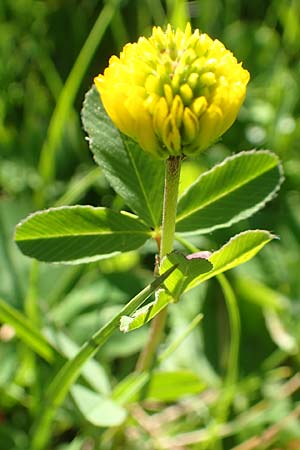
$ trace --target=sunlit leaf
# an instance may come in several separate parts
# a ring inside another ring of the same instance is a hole
[[[178,266],[166,281],[165,286],[172,292],[174,292],[175,298],[178,292],[182,293],[213,277],[214,276],[226,271],[246,262],[252,258],[269,242],[276,237],[267,231],[261,230],[248,230],[233,237],[222,247],[219,250],[212,253],[206,252],[201,252],[185,257],[179,253],[174,252],[167,256],[163,261],[159,273],[163,273],[177,262]],[[184,271],[184,267],[189,267],[190,262],[194,264],[188,276]],[[186,263],[181,264],[178,259],[178,256],[181,260],[185,259]],[[210,263],[211,270],[207,270],[207,266],[203,265]],[[200,270],[203,263],[202,272]],[[197,269],[201,272],[197,274]],[[205,258],[201,257],[204,253]]]
[[[275,196],[283,180],[282,169],[277,156],[267,150],[241,152],[224,160],[221,164],[202,174],[182,195],[178,202],[176,232],[189,233],[207,233],[219,228],[227,227],[236,222],[252,215],[260,209]]]
[[[174,401],[184,396],[202,392],[206,385],[202,379],[196,374],[190,370],[158,371],[149,372],[140,374],[134,373],[130,375],[117,385],[113,394],[113,398],[122,404],[139,400],[139,391],[143,390],[143,395],[145,399],[150,399],[164,401]]]
[[[180,370],[176,371],[168,371],[170,372],[157,371],[151,379],[147,396],[149,398],[157,399],[163,401],[173,401],[186,395],[199,394],[205,387],[205,383],[200,379],[198,375],[191,371],[187,370]]]
[[[210,255],[209,260],[213,264],[213,269],[209,272],[197,277],[188,285],[186,291],[209,279],[218,274],[222,273],[248,261],[254,257],[264,246],[276,237],[276,236],[265,230],[249,230],[233,236],[225,245]]]

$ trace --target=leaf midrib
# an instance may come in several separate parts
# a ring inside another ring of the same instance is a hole
[[[75,234],[57,234],[49,236],[42,236],[44,235],[32,237],[20,239],[16,236],[16,242],[20,243],[21,242],[31,241],[40,239],[49,240],[59,238],[74,237],[74,238],[78,237],[82,237],[105,236],[125,234],[131,235],[134,234],[149,235],[150,237],[150,233],[147,231],[137,230],[139,231],[128,230],[124,231],[120,230],[120,231],[98,232],[94,232]]]

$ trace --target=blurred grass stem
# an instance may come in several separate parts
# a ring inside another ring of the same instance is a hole
[[[224,385],[225,391],[222,396],[222,402],[220,403],[219,414],[219,422],[226,422],[230,406],[234,396],[234,392],[238,379],[238,366],[241,328],[240,321],[240,316],[236,297],[230,284],[224,274],[218,274],[217,278],[223,292],[229,318],[229,322],[231,338],[228,359],[228,367]]]
[[[45,187],[52,182],[55,176],[55,155],[61,140],[64,128],[82,80],[94,54],[120,3],[120,0],[111,0],[102,9],[93,27],[80,52],[61,92],[51,119],[46,139],[42,147],[39,164],[39,171],[44,183],[44,187],[36,193],[36,203],[38,207],[44,207],[45,195]]]

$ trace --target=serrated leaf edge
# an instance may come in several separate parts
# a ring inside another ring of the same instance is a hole
[[[216,168],[221,167],[228,161],[233,160],[246,154],[255,154],[262,153],[274,156],[277,160],[277,164],[270,166],[269,170],[273,168],[277,165],[279,172],[279,180],[274,190],[262,201],[254,207],[246,209],[230,220],[223,224],[219,224],[209,227],[188,231],[175,231],[179,234],[186,235],[192,235],[210,232],[215,230],[229,227],[233,224],[250,216],[249,212],[255,208],[255,213],[261,209],[276,196],[285,178],[281,162],[276,154],[268,150],[256,150],[254,149],[249,151],[243,151],[227,158],[207,171],[201,174],[183,193],[180,197],[179,201],[185,196],[192,187],[198,183],[201,178],[206,176],[215,170]],[[208,202],[203,204],[201,208],[196,208],[194,211],[187,214],[176,217],[176,224],[178,224],[184,219],[195,213],[197,211],[204,208],[212,202]],[[239,188],[245,185],[246,183],[238,183],[233,190],[231,189],[224,194],[218,196],[213,199],[213,202],[219,200]],[[248,183],[255,179],[256,177],[247,178],[247,183]],[[263,171],[260,176],[267,172]]]

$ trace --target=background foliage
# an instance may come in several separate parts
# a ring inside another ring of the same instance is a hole
[[[12,242],[14,225],[29,213],[43,207],[76,203],[109,206],[118,211],[124,206],[93,162],[80,124],[80,111],[85,92],[91,87],[93,76],[102,71],[110,55],[119,52],[124,43],[150,31],[153,24],[184,24],[186,8],[193,25],[224,42],[251,73],[251,80],[246,101],[235,124],[211,150],[199,158],[185,162],[180,190],[206,169],[237,151],[253,148],[270,148],[282,158],[286,178],[278,197],[252,218],[232,226],[235,233],[251,227],[267,229],[280,236],[280,241],[271,243],[254,260],[228,274],[238,298],[241,317],[242,350],[239,359],[239,381],[234,390],[234,398],[226,426],[215,432],[214,425],[222,415],[217,401],[228,366],[230,336],[226,306],[218,283],[213,280],[192,291],[189,298],[170,310],[166,341],[166,346],[190,327],[188,337],[162,361],[162,373],[159,379],[154,379],[143,409],[131,402],[130,417],[125,429],[103,427],[122,423],[125,409],[113,402],[106,423],[99,421],[104,400],[112,390],[120,404],[124,385],[118,384],[134,369],[137,356],[147,337],[147,326],[125,335],[117,332],[83,374],[86,391],[76,385],[56,420],[53,450],[96,449],[241,449],[296,449],[300,447],[299,418],[299,346],[300,160],[299,151],[300,125],[299,112],[300,1],[296,0],[269,1],[217,0],[180,1],[136,0],[118,1],[2,0],[0,6],[0,149],[0,233],[1,247],[0,322],[4,324],[0,329],[0,447],[9,450],[23,450],[28,447],[28,432],[44,392],[63,355],[67,357],[151,279],[155,249],[146,244],[139,253],[133,252],[85,266],[70,267],[38,264],[21,255]],[[195,240],[195,245],[207,249],[218,249],[234,232],[225,229]],[[103,396],[93,417],[91,412],[88,386]]]

